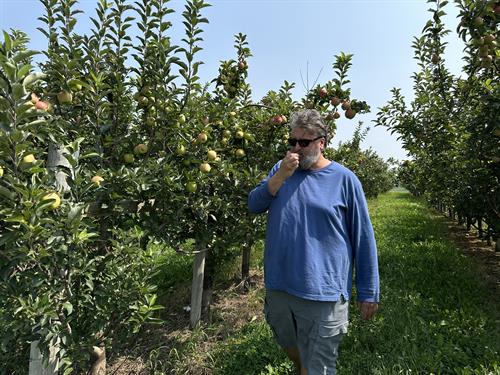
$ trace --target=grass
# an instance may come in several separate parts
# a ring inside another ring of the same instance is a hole
[[[351,323],[349,332],[341,344],[338,374],[500,374],[500,305],[497,293],[481,274],[481,268],[471,259],[458,250],[447,237],[444,219],[427,208],[424,203],[403,192],[390,192],[370,202],[370,210],[378,245],[381,280],[382,301],[379,313],[374,320],[367,322],[360,321],[353,304],[350,315]],[[250,323],[237,333],[217,346],[210,355],[213,360],[213,369],[215,374],[291,374],[291,366],[274,343],[270,332],[265,323],[261,320]]]
[[[498,287],[488,281],[476,259],[465,255],[449,239],[445,218],[426,207],[425,203],[402,191],[393,191],[369,202],[369,206],[379,251],[382,300],[379,312],[371,322],[361,321],[353,303],[350,313],[350,328],[340,347],[338,375],[401,374],[450,374],[469,375],[500,374],[500,304]],[[218,291],[220,305],[214,306],[214,318],[212,324],[200,327],[192,332],[185,327],[188,317],[181,307],[188,303],[191,268],[191,258],[166,250],[161,257],[162,271],[158,275],[159,289],[166,292],[162,299],[167,306],[163,327],[146,332],[145,337],[159,341],[138,346],[135,351],[143,359],[134,362],[136,373],[218,375],[284,375],[293,373],[292,365],[276,344],[262,314],[263,292],[261,281],[245,295],[233,287]],[[260,274],[262,265],[262,242],[254,246],[252,264],[254,272]],[[137,371],[137,363],[142,361],[141,371]],[[132,373],[128,370],[117,374]],[[233,267],[240,266],[236,260]]]

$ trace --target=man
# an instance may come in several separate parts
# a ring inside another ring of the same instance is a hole
[[[268,217],[264,261],[266,296],[265,308],[266,318],[277,339],[301,375],[335,374],[338,346],[348,327],[348,302],[351,292],[353,267],[355,271],[358,306],[363,319],[369,320],[378,309],[379,295],[378,263],[376,245],[364,195],[360,182],[352,172],[339,164],[324,157],[323,152],[327,144],[327,128],[319,112],[315,110],[306,110],[294,114],[291,119],[290,151],[272,169],[266,179],[250,192],[248,202],[250,211],[257,213],[268,212]]]

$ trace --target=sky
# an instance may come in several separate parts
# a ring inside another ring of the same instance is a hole
[[[337,122],[337,133],[332,141],[334,146],[351,138],[355,128],[359,121],[370,130],[361,148],[371,148],[384,159],[391,157],[402,161],[408,157],[397,138],[397,134],[391,135],[385,128],[375,127],[373,122],[380,107],[384,106],[391,97],[390,89],[399,87],[408,101],[412,99],[412,75],[418,68],[411,45],[414,37],[418,37],[431,14],[427,9],[432,5],[423,0],[210,0],[211,7],[204,9],[203,14],[211,23],[202,25],[203,31],[199,60],[204,61],[199,73],[202,83],[216,78],[220,61],[235,58],[234,34],[245,33],[253,56],[249,60],[248,80],[253,92],[252,98],[256,103],[270,90],[278,90],[284,81],[295,82],[294,99],[300,99],[314,83],[323,84],[334,77],[332,65],[336,56],[342,52],[354,55],[349,75],[352,98],[366,101],[371,106],[371,113],[356,116],[354,120],[347,120],[342,116]],[[43,5],[37,0],[0,0],[0,29],[5,30],[16,28],[26,32],[31,39],[29,48],[43,51],[47,45],[45,37],[35,28],[44,26],[37,18],[43,15]],[[450,2],[446,9],[448,14],[444,18],[446,26],[452,31],[447,39],[448,45],[444,59],[449,71],[458,75],[461,69],[463,44],[458,38],[455,31],[458,23],[456,6]],[[77,8],[83,10],[75,29],[77,33],[90,33],[90,17],[94,17],[97,0],[79,0]],[[179,0],[172,0],[167,4],[177,12],[170,17],[173,27],[169,30],[173,43],[180,43],[184,27],[180,16],[186,2]],[[130,28],[132,36],[135,28]]]

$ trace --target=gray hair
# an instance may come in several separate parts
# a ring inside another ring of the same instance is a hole
[[[327,127],[321,115],[317,110],[313,109],[307,109],[302,111],[296,112],[292,114],[290,122],[290,129],[300,128],[308,132],[313,133],[317,136],[324,136],[326,141],[328,134]]]

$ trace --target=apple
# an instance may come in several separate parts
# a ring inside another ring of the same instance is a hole
[[[129,153],[127,153],[123,155],[123,158],[126,163],[133,163],[135,159],[134,155]]]
[[[239,69],[242,70],[246,70],[248,67],[248,65],[246,61],[245,60],[241,60],[238,64]]]
[[[49,107],[49,104],[47,102],[40,100],[35,103],[35,108],[39,110],[46,111],[48,111]]]
[[[326,120],[330,121],[334,119],[333,113],[331,112],[329,112],[326,117]]]
[[[217,158],[217,154],[216,151],[212,150],[209,150],[207,153],[207,157],[208,159],[213,161],[214,160]]]
[[[200,133],[199,133],[197,137],[197,141],[201,143],[205,143],[208,139],[207,134],[203,132],[202,132]]]
[[[210,120],[208,116],[204,116],[206,117],[203,117],[202,121],[204,125],[208,125],[210,122]]]
[[[351,108],[350,108],[346,110],[345,115],[346,118],[350,119],[354,118],[355,114],[356,116],[356,111]]]
[[[223,135],[225,138],[229,138],[231,135],[231,131],[226,129],[226,130],[223,131]]]
[[[29,164],[33,164],[37,161],[36,160],[33,154],[29,154],[25,156],[24,156],[22,160],[23,163]]]
[[[3,167],[0,166],[0,177],[3,177],[4,173],[4,171]]]
[[[210,172],[211,168],[210,164],[206,163],[201,163],[203,164],[200,164],[199,168],[201,172],[206,173]]]
[[[186,122],[186,118],[184,114],[180,114],[178,120],[178,121],[180,124],[184,124]]]
[[[236,112],[232,111],[230,112],[229,113],[229,114],[230,117],[234,117],[238,114]]]
[[[176,154],[180,156],[184,155],[186,152],[185,146],[183,145],[179,145],[176,150]]]
[[[433,54],[431,58],[431,62],[434,64],[438,64],[440,60],[440,56],[437,54]]]
[[[136,145],[134,148],[134,153],[137,155],[142,155],[146,154],[148,150],[148,146],[145,144],[141,144],[143,143]]]
[[[244,132],[240,130],[235,133],[235,138],[240,139],[242,139],[244,136]]]
[[[245,153],[243,149],[238,149],[235,151],[235,155],[238,157],[242,157],[245,156]]]
[[[71,104],[73,99],[72,93],[68,91],[62,91],[57,94],[57,99],[60,104]]]
[[[229,142],[229,139],[224,137],[221,139],[221,143],[225,145]]]
[[[342,104],[341,107],[343,110],[347,110],[351,108],[350,103],[350,101],[349,100],[345,100]]]
[[[272,122],[277,123],[275,124],[280,124],[284,122],[283,119],[284,118],[280,115],[277,115],[272,118]]]
[[[479,56],[482,57],[487,57],[489,54],[489,47],[488,45],[484,45],[479,48]]]
[[[192,193],[196,191],[197,189],[197,184],[195,182],[191,181],[186,184],[186,189],[187,191]]]
[[[50,192],[52,193],[48,193],[42,197],[42,201],[53,200],[53,201],[47,208],[51,210],[57,209],[60,205],[61,204],[61,200],[60,196],[56,193],[54,192]]]
[[[99,176],[100,175],[96,175],[91,178],[91,181],[94,185],[99,186],[102,184],[100,183],[104,181],[103,177]]]
[[[334,96],[331,100],[331,104],[334,106],[338,106],[341,102],[341,99],[335,96],[335,98]]]
[[[484,19],[482,17],[478,16],[479,17],[474,18],[474,22],[473,20],[474,26],[479,27],[483,25],[484,23]]]
[[[147,106],[149,101],[147,97],[142,95],[140,95],[137,99],[139,107],[145,107]]]
[[[319,90],[319,96],[322,98],[326,97],[328,93],[327,89],[323,87]]]
[[[150,126],[151,127],[155,125],[156,121],[155,117],[149,116],[146,119],[146,125]]]
[[[489,34],[485,35],[483,39],[484,39],[484,43],[486,44],[490,44],[496,40],[496,38],[494,34]]]
[[[340,113],[336,111],[336,112],[333,113],[333,118],[336,119],[340,118]]]

